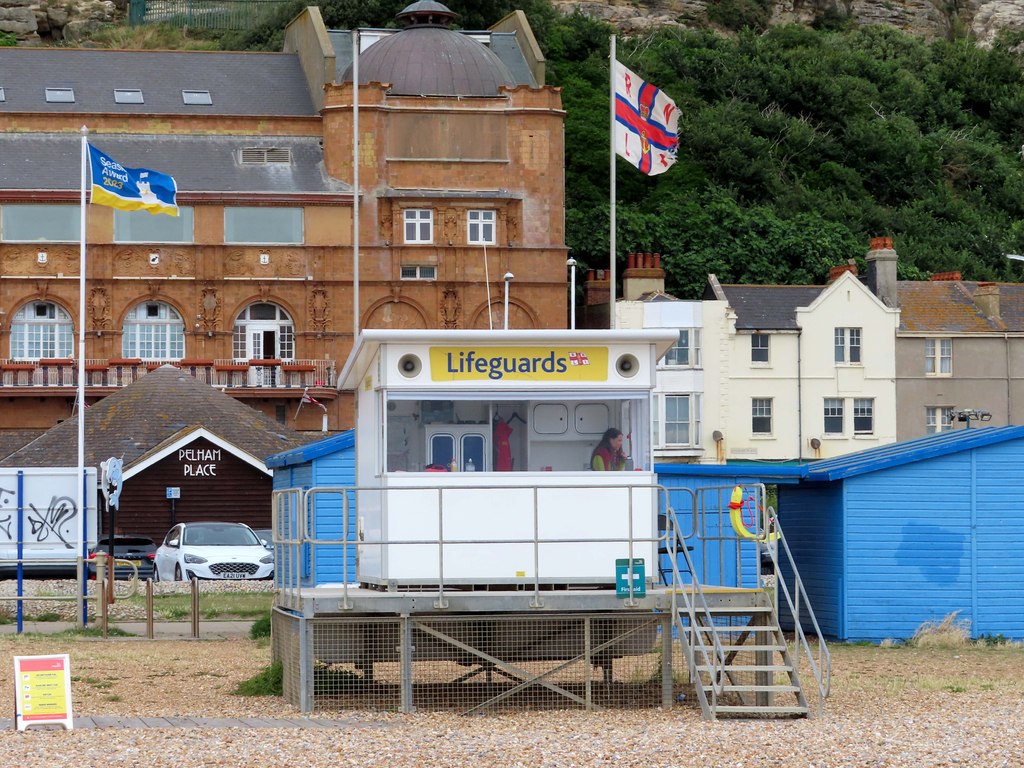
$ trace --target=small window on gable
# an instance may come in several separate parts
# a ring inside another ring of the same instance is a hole
[[[115,102],[121,104],[144,104],[143,92],[139,89],[115,89],[114,94]]]
[[[73,88],[61,88],[45,88],[45,94],[47,103],[75,103],[75,96]]]
[[[187,105],[212,105],[212,98],[209,90],[182,90],[183,103]]]

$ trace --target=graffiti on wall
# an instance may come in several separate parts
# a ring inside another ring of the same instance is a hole
[[[80,543],[83,535],[76,480],[80,475],[73,469],[54,468],[47,470],[26,469],[22,471],[20,500],[18,471],[0,470],[0,545],[17,544],[19,537],[18,513],[21,509],[21,540],[27,546],[48,550],[74,550]],[[90,543],[95,541],[95,514],[90,514],[87,536]],[[88,508],[95,509],[95,490],[90,490],[86,500]],[[95,471],[90,468],[88,472],[90,489],[95,485]]]

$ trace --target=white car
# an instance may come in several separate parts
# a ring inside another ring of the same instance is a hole
[[[245,524],[221,522],[179,523],[169,531],[155,555],[154,581],[204,579],[272,579],[274,568],[274,555],[266,549],[252,529]]]

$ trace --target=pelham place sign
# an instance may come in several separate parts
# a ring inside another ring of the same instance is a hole
[[[218,448],[183,448],[178,450],[178,460],[182,467],[183,477],[215,477],[217,473],[217,463],[222,460],[222,450]]]

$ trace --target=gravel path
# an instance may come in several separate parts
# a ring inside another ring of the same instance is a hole
[[[62,766],[74,760],[84,765],[209,766],[386,766],[390,768],[449,766],[624,766],[640,768],[738,768],[780,766],[799,768],[923,768],[953,766],[1024,767],[1024,648],[907,649],[906,648],[834,647],[834,685],[826,714],[821,718],[791,721],[703,721],[692,708],[671,711],[537,712],[469,717],[434,713],[317,712],[317,716],[352,720],[348,729],[166,729],[0,732],[2,765],[23,768]],[[237,697],[230,693],[238,682],[253,675],[269,662],[269,647],[250,641],[168,641],[68,639],[0,636],[0,647],[7,656],[70,652],[75,714],[94,716],[288,718],[300,714],[280,699]],[[0,684],[0,711],[13,712],[12,686]]]

